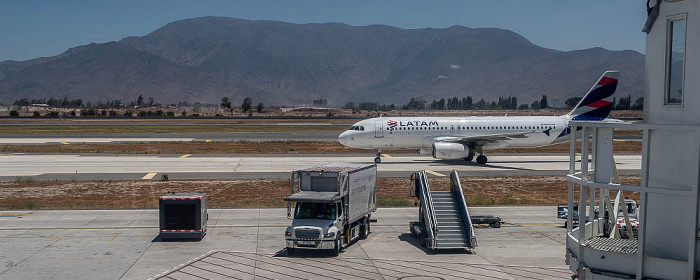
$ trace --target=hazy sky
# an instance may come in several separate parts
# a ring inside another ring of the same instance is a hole
[[[205,16],[223,16],[250,19],[276,20],[295,23],[311,23],[338,22],[354,25],[384,24],[404,28],[438,28],[460,25],[470,27],[495,27],[512,30],[522,35],[537,45],[558,50],[569,50],[601,47],[612,50],[634,50],[644,53],[645,36],[640,30],[646,18],[645,1],[638,0],[592,1],[534,0],[427,1],[403,0],[390,1],[370,0],[333,1],[329,0],[305,1],[271,1],[267,0],[245,1],[203,0],[194,1],[176,0],[80,0],[4,0],[0,6],[0,60],[24,60],[39,57],[56,55],[72,47],[93,42],[100,43],[119,40],[128,36],[143,36],[170,22],[182,19]]]

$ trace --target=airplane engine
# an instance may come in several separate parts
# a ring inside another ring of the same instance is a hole
[[[434,151],[430,148],[421,148],[417,149],[417,154],[420,155],[432,155],[432,151]]]
[[[433,157],[437,159],[462,159],[467,157],[470,153],[469,147],[462,144],[456,143],[435,143],[431,146],[433,146]]]

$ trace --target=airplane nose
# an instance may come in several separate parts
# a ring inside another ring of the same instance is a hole
[[[347,146],[348,140],[349,137],[347,132],[342,132],[338,137],[338,141],[343,145]]]

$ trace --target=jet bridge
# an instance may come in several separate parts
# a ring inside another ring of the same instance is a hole
[[[411,196],[418,197],[420,201],[419,216],[419,221],[410,223],[411,234],[415,237],[420,238],[425,246],[431,249],[470,249],[475,248],[477,244],[471,220],[463,194],[457,171],[450,172],[450,191],[431,191],[429,186],[427,174],[422,170],[411,175]]]

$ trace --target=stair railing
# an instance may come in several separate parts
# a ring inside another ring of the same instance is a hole
[[[453,170],[450,174],[450,189],[451,191],[457,199],[457,203],[460,209],[460,214],[463,224],[465,232],[468,234],[467,239],[469,242],[469,247],[472,248],[476,247],[477,245],[473,227],[464,196],[459,177],[457,171]]]
[[[425,170],[421,170],[416,174],[418,175],[416,179],[420,185],[421,201],[425,216],[424,219],[426,223],[426,229],[428,229],[428,237],[426,240],[426,245],[430,248],[436,248],[436,241],[435,237],[437,234],[437,224],[433,202],[428,181],[427,176]]]

